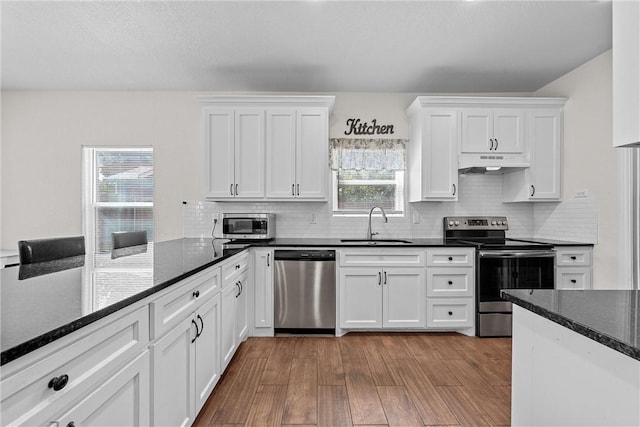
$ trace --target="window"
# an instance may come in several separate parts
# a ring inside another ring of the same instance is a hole
[[[402,214],[404,210],[404,171],[348,171],[340,170],[333,173],[334,185],[334,212],[347,213],[355,213],[366,212],[375,206],[380,206],[389,214]]]
[[[406,140],[380,139],[331,139],[330,144],[330,161],[333,172],[333,208],[334,214],[366,214],[373,206],[380,206],[389,214],[404,215],[404,208],[405,148]]]
[[[153,241],[153,196],[154,192],[153,149],[148,147],[130,148],[107,148],[83,147],[83,209],[84,231],[88,252],[103,252],[110,251],[112,247],[111,232],[122,231],[147,230],[149,241]]]

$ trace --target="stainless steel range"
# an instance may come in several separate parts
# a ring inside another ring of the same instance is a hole
[[[474,245],[476,250],[476,335],[483,337],[511,336],[512,324],[512,312],[511,303],[503,300],[500,296],[501,289],[554,289],[555,251],[553,245],[518,239],[507,238],[508,222],[506,217],[444,217],[443,222],[444,238],[448,241],[459,241]]]

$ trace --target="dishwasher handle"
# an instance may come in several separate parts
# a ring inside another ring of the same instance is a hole
[[[278,250],[274,251],[274,261],[282,260],[303,261],[335,261],[335,250]]]

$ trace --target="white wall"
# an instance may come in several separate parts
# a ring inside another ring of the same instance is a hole
[[[155,159],[155,228],[157,241],[182,237],[182,200],[199,198],[201,194],[202,156],[201,107],[190,92],[2,92],[2,187],[1,214],[2,249],[15,249],[17,241],[21,239],[76,235],[82,235],[81,150],[82,145],[153,145]]]
[[[618,222],[617,163],[617,154],[612,145],[612,54],[608,51],[552,82],[536,92],[535,96],[564,96],[569,98],[564,109],[564,147],[562,164],[563,176],[563,203],[536,205],[534,215],[536,234],[543,236],[557,236],[557,229],[568,228],[575,230],[591,225],[593,216],[586,218],[573,213],[576,207],[592,205],[596,211],[597,221],[597,238],[595,242],[584,232],[584,241],[596,243],[594,250],[594,285],[600,288],[616,288],[622,286],[617,282]],[[585,189],[589,195],[587,199],[575,198],[576,193]],[[577,233],[574,240],[582,240]]]

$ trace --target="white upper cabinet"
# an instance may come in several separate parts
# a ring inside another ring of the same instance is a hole
[[[461,153],[522,153],[524,149],[524,110],[516,108],[498,109],[471,108],[462,110],[462,126]]]
[[[528,141],[531,167],[524,170],[505,174],[503,178],[503,198],[504,202],[529,201],[552,201],[561,199],[561,165],[562,121],[561,110],[558,108],[545,110],[533,110],[528,113],[529,133]]]
[[[613,50],[612,55],[613,110],[613,146],[618,146],[640,145],[640,1],[613,1],[612,6],[612,16],[613,20],[612,33]]]
[[[457,149],[459,140],[459,112],[454,109],[423,108],[418,101],[412,104],[408,111],[410,118],[410,139],[407,156],[408,161],[409,201],[455,201],[458,197],[457,187],[458,183]]]
[[[212,107],[205,109],[205,197],[215,199],[247,198],[252,199],[264,197],[264,111],[259,109],[221,108]]]
[[[326,200],[329,175],[328,158],[328,112],[326,108],[309,108],[287,109],[274,108],[267,110],[267,155],[266,174],[267,188],[266,197],[270,199]]]
[[[214,200],[246,199],[251,200],[277,200],[326,201],[329,181],[328,150],[329,115],[336,97],[330,96],[212,96],[214,97],[199,97],[204,106],[205,134],[205,197]]]

